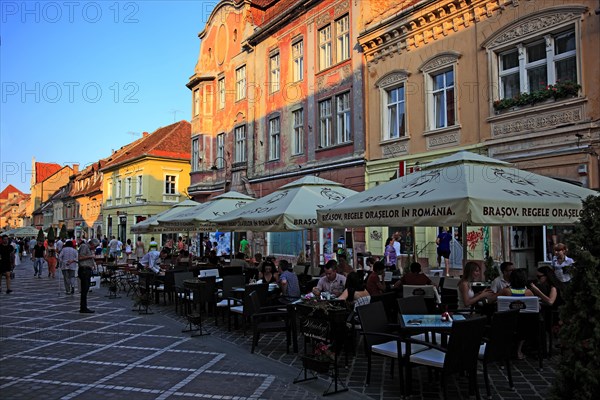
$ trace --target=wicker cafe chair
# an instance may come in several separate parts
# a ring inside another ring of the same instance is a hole
[[[189,327],[181,331],[184,332],[199,332],[199,334],[192,333],[192,336],[200,336],[210,334],[203,329],[202,323],[203,317],[202,317],[206,303],[210,296],[209,290],[211,290],[210,285],[201,280],[194,281],[196,282],[188,281],[184,282],[184,287],[186,291],[186,296],[190,298],[191,306],[186,315],[188,321]]]
[[[220,313],[223,321],[221,322],[225,323],[225,315],[229,310],[231,302],[228,298],[230,296],[231,292],[234,287],[244,287],[244,275],[228,275],[223,277],[222,286],[222,290],[218,291],[215,307],[215,326],[218,326],[218,318]]]
[[[286,332],[286,353],[289,353],[289,349],[291,341],[291,325],[288,312],[276,306],[272,307],[261,307],[260,300],[257,291],[251,291],[249,294],[246,307],[248,310],[248,314],[252,324],[253,336],[251,351],[252,354],[258,344],[261,333],[276,332]]]
[[[412,349],[417,344],[425,346],[428,348],[417,352],[413,350],[408,356],[407,374],[406,378],[409,388],[409,395],[411,391],[412,373],[412,365],[417,364],[441,370],[441,384],[443,392],[443,398],[447,400],[447,376],[464,372],[468,374],[469,380],[469,394],[475,391],[476,398],[481,399],[477,385],[477,364],[480,344],[482,340],[487,320],[487,317],[476,317],[470,319],[454,321],[452,325],[448,346],[445,348],[432,343],[408,338],[406,340],[413,343]]]
[[[389,325],[383,302],[376,302],[360,306],[356,308],[363,331],[365,351],[367,358],[367,372],[365,384],[370,384],[372,356],[374,354],[392,358],[390,370],[392,378],[394,373],[394,360],[398,360],[400,371],[400,377],[399,381],[401,389],[401,393],[404,393],[404,377],[402,367],[405,363],[403,356],[406,352],[406,345],[403,341],[404,339],[398,334],[394,333],[393,327]],[[413,353],[424,350],[425,346],[416,344],[412,349]]]

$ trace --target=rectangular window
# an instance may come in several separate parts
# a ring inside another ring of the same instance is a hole
[[[131,197],[132,191],[132,179],[133,178],[130,177],[126,178],[125,189],[125,197]]]
[[[328,147],[332,145],[332,100],[330,99],[319,102],[319,143],[320,147]]]
[[[350,58],[350,45],[349,22],[349,16],[347,15],[335,21],[336,31],[336,62],[340,62],[346,60]]]
[[[280,57],[278,53],[271,56],[269,61],[270,69],[270,74],[269,93],[273,93],[279,90],[280,86]]]
[[[235,135],[235,163],[247,162],[246,134],[246,126],[245,125],[236,127],[234,131]]]
[[[319,46],[319,69],[322,70],[327,68],[332,65],[332,60],[331,37],[331,26],[327,26],[319,30],[318,34]]]
[[[243,66],[237,69],[236,70],[236,101],[246,98],[246,85],[247,87],[246,78],[246,66]]]
[[[193,140],[192,138],[192,145],[191,164],[191,168],[192,172],[200,170],[199,165],[199,140],[198,138],[194,138]]]
[[[209,84],[204,87],[203,95],[204,95],[203,101],[204,107],[203,113],[208,116],[212,115],[213,97],[213,88],[212,84]]]
[[[351,140],[350,122],[350,92],[347,92],[336,96],[336,144],[348,142]]]
[[[433,107],[434,123],[435,128],[441,128],[451,126],[455,124],[455,116],[454,81],[454,71],[452,69],[432,75],[433,85],[433,89],[432,93],[433,99]]]
[[[503,49],[498,52],[499,90],[498,94],[500,99],[514,98],[521,93],[530,93],[540,90],[544,90],[549,85],[553,85],[559,82],[569,81],[577,83],[577,44],[575,32],[572,28],[566,31],[543,37],[532,37],[527,43],[519,43],[508,49]]]
[[[143,177],[142,175],[138,175],[137,177],[136,188],[136,194],[141,196],[143,193]]]
[[[386,104],[385,123],[384,140],[395,139],[405,136],[405,95],[404,86],[398,87],[386,90]]]
[[[292,46],[293,72],[293,81],[295,82],[303,80],[303,41],[302,40],[295,42]]]
[[[166,175],[165,178],[165,194],[172,195],[176,194],[176,176],[172,175]]]
[[[217,135],[217,154],[216,161],[215,165],[216,165],[218,169],[220,169],[224,168],[225,164],[225,135],[226,134],[222,133]]]
[[[304,124],[303,109],[293,111],[293,120],[294,124],[293,127],[293,151],[292,149],[294,155],[302,154],[304,146]]]
[[[217,84],[218,96],[218,108],[222,110],[225,106],[226,98],[225,83],[225,79],[224,77],[219,79]]]
[[[198,116],[200,111],[200,91],[199,89],[195,89],[194,91],[193,98],[193,114],[194,116]]]
[[[120,199],[121,197],[122,181],[119,179],[118,178],[115,182],[115,197],[116,199]]]
[[[269,160],[278,160],[280,157],[280,118],[276,117],[269,120]]]

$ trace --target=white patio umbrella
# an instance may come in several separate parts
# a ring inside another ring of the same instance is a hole
[[[256,200],[252,197],[235,191],[230,191],[215,197],[211,200],[207,202],[199,204],[193,207],[187,207],[176,212],[157,218],[158,225],[163,228],[179,228],[183,227],[191,231],[203,230],[204,231],[211,231],[215,229],[214,219],[244,206]]]
[[[221,230],[243,231],[247,230],[264,232],[289,231],[317,228],[317,210],[328,206],[356,193],[356,191],[344,187],[339,183],[312,176],[306,176],[298,180],[283,186],[274,192],[247,205],[213,220]]]
[[[508,163],[465,151],[461,151],[426,165],[422,170],[382,184],[359,193],[336,204],[318,211],[320,226],[339,227],[391,226],[441,226],[466,224],[471,225],[551,225],[572,224],[578,220],[582,206],[582,200],[591,195],[599,195],[598,192],[513,167]]]
[[[27,226],[23,227],[15,228],[6,232],[4,232],[4,234],[11,235],[16,237],[37,236],[39,232],[39,229],[33,226]]]
[[[170,215],[179,211],[183,208],[193,207],[201,203],[188,199],[176,204],[172,207],[145,220],[131,226],[130,232],[136,234],[157,233],[161,233],[173,232],[169,231],[161,230],[158,223],[158,218],[163,217]],[[186,229],[179,229],[174,232],[182,231]]]

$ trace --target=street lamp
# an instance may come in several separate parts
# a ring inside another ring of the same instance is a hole
[[[227,186],[227,161],[224,157],[220,156],[219,156],[217,157],[216,157],[213,164],[210,169],[213,171],[217,171],[223,169],[224,171],[224,186],[223,190],[225,193]]]

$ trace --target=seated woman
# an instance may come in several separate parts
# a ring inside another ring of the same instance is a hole
[[[346,287],[338,299],[342,300],[346,300],[348,303],[353,304],[354,307],[370,303],[371,297],[369,293],[366,289],[364,281],[361,278],[359,274],[355,272],[350,272],[346,278]]]
[[[490,302],[496,300],[496,294],[491,289],[487,288],[475,295],[471,284],[476,281],[481,281],[481,270],[479,265],[474,262],[467,262],[464,268],[464,271],[462,277],[459,282],[457,287],[458,295],[458,308],[461,309],[471,308],[477,304],[480,301]]]
[[[262,261],[262,267],[259,271],[259,279],[261,279],[263,283],[277,283],[278,279],[278,274],[277,274],[275,266],[273,262],[269,260]]]
[[[176,265],[179,266],[191,266],[191,256],[188,250],[182,249],[179,253],[176,259]]]
[[[559,282],[554,272],[549,266],[542,266],[537,269],[537,274],[538,284],[532,283],[530,284],[529,288],[534,295],[540,298],[540,299],[545,305],[552,306],[559,300],[559,289],[561,286],[560,280]]]

